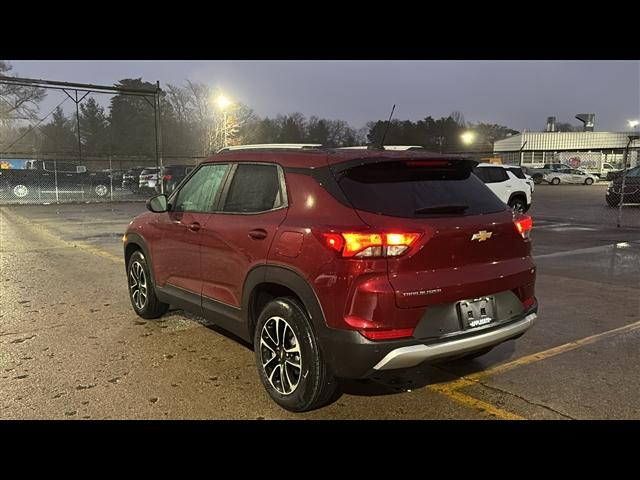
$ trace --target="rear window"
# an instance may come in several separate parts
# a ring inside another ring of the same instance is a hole
[[[422,218],[432,216],[473,215],[498,212],[505,210],[505,205],[472,173],[470,168],[461,165],[453,167],[416,166],[415,162],[396,161],[362,165],[349,169],[339,177],[338,183],[353,207],[360,210],[386,215],[409,218]],[[465,210],[455,213],[446,211],[446,206],[466,206]],[[440,206],[443,213],[434,213]],[[435,211],[429,212],[430,207]],[[418,213],[421,209],[425,213]]]

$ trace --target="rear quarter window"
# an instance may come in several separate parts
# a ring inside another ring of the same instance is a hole
[[[391,161],[363,165],[352,168],[340,174],[338,178],[338,184],[353,207],[360,210],[386,215],[409,218],[424,218],[430,216],[452,215],[453,214],[415,213],[420,209],[451,205],[465,205],[464,215],[473,215],[503,211],[506,207],[472,172],[470,168],[461,166],[455,167],[409,166],[411,162],[401,161]]]

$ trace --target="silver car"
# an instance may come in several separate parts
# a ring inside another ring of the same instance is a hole
[[[557,171],[551,172],[544,175],[544,180],[554,185],[562,183],[580,184],[591,185],[599,180],[598,176],[575,169],[563,169]]]

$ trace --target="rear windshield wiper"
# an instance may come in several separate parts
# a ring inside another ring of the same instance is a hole
[[[470,207],[467,205],[433,205],[435,206],[423,207],[415,210],[413,214],[444,213],[463,213]]]

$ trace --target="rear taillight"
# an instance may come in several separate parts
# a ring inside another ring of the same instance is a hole
[[[163,178],[163,180],[168,181],[172,179],[172,175],[164,175]]]
[[[527,310],[533,306],[535,302],[535,298],[533,296],[522,301],[523,307]]]
[[[405,329],[393,329],[359,330],[360,334],[366,338],[370,340],[385,340],[402,338],[411,337],[413,334],[413,328],[407,328]]]
[[[531,216],[521,214],[513,218],[514,224],[516,229],[524,239],[530,239],[530,235],[533,225],[533,221]]]
[[[340,253],[342,257],[355,258],[388,257],[394,257],[404,254],[420,237],[420,233],[392,232],[378,232],[374,233],[370,232],[347,232],[335,233],[331,232],[322,234],[327,247]]]

